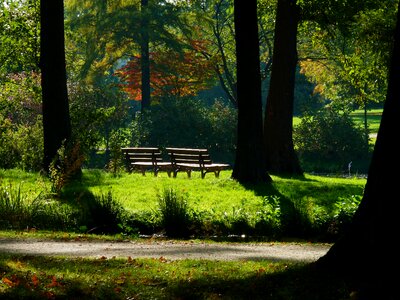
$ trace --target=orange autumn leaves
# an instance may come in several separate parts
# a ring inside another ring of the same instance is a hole
[[[200,91],[211,87],[213,83],[214,71],[212,60],[206,59],[201,53],[202,43],[197,41],[191,41],[192,48],[181,53],[174,50],[167,50],[150,53],[150,78],[151,96],[158,96],[171,95],[180,97],[196,95]],[[115,74],[120,80],[122,89],[128,94],[131,99],[141,101],[141,59],[140,54],[132,57],[125,66],[117,70]]]

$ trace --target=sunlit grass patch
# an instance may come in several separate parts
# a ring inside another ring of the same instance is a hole
[[[109,299],[265,299],[266,295],[268,299],[344,299],[347,292],[343,284],[339,281],[330,276],[318,274],[308,265],[304,263],[261,261],[229,261],[185,260],[170,261],[162,257],[155,259],[133,259],[129,257],[122,259],[116,259],[103,257],[94,259],[55,257],[43,257],[0,255],[0,298],[5,299]]]
[[[332,239],[330,224],[339,224],[336,219],[338,209],[347,217],[351,217],[355,200],[362,196],[366,179],[356,177],[320,176],[307,174],[303,177],[286,178],[272,175],[273,182],[250,187],[241,184],[231,178],[231,169],[221,172],[219,179],[209,173],[204,180],[195,171],[191,179],[182,173],[176,178],[169,178],[166,173],[161,172],[158,177],[122,172],[117,176],[103,171],[83,169],[82,181],[71,184],[63,191],[61,199],[51,199],[51,195],[47,195],[53,204],[58,200],[60,204],[68,206],[73,214],[66,212],[58,215],[69,216],[67,231],[82,233],[96,233],[101,234],[112,227],[111,234],[120,233],[128,236],[147,235],[164,232],[166,224],[162,222],[160,211],[159,195],[166,190],[173,190],[177,197],[185,199],[187,224],[190,236],[198,237],[243,235],[271,239],[276,239],[283,235],[288,235],[303,239],[317,236]],[[4,172],[3,179],[13,185],[18,185],[19,179]],[[96,199],[108,199],[107,205],[97,205]],[[42,221],[37,229],[49,230]],[[55,212],[59,212],[60,205],[53,207]],[[34,190],[35,193],[27,192],[31,196],[41,191]],[[3,227],[3,229],[18,229],[15,227]],[[339,232],[336,226],[332,232]],[[29,227],[36,226],[31,221]],[[49,209],[46,214],[51,215]],[[105,209],[98,210],[101,206]]]

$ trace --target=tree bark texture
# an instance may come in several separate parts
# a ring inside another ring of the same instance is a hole
[[[68,98],[67,85],[65,55],[64,26],[64,4],[62,0],[41,0],[40,4],[41,22],[40,44],[41,48],[40,59],[43,111],[44,145],[44,170],[47,171],[50,164],[63,142],[70,139],[71,135],[71,129]]]
[[[295,0],[278,0],[277,9],[273,55],[273,59],[271,73],[270,86],[267,98],[264,121],[264,134],[266,165],[268,171],[272,173],[283,174],[291,174],[302,175],[303,173],[297,156],[294,149],[292,134],[293,134],[293,115],[294,97],[295,75],[297,63],[297,29],[300,17],[299,10]]]
[[[252,184],[271,181],[271,179],[265,170],[262,135],[262,109],[260,67],[257,16],[257,0],[234,0],[234,17],[236,46],[237,68],[238,125],[237,146],[235,162],[233,170],[232,177],[242,183],[247,183]]]
[[[398,173],[400,169],[400,159],[398,147],[398,138],[400,130],[400,124],[398,120],[400,112],[400,41],[399,14],[398,16],[392,58],[389,74],[388,89],[380,126],[372,158],[362,201],[355,214],[350,228],[331,248],[326,255],[317,261],[317,265],[336,272],[351,282],[360,292],[360,299],[399,299],[398,284],[399,256],[398,247],[394,245],[399,236],[400,228],[399,216],[400,212],[400,201],[398,185]]]

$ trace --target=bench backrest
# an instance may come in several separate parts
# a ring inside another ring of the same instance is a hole
[[[198,165],[203,166],[206,164],[212,164],[212,161],[209,154],[207,149],[201,149],[181,148],[166,148],[166,150],[170,157],[172,165],[173,164],[181,163],[194,164],[200,164]]]
[[[127,147],[125,148],[121,148],[121,150],[124,154],[127,162],[132,163],[147,162],[145,163],[150,162],[154,165],[155,165],[163,160],[162,158],[162,154],[159,148],[149,147]]]

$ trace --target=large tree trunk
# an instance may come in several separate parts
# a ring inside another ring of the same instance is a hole
[[[398,137],[400,130],[400,125],[398,118],[400,111],[400,41],[399,14],[398,17],[390,71],[388,89],[384,109],[362,201],[353,219],[351,228],[332,247],[325,256],[317,260],[317,266],[324,266],[331,272],[336,271],[340,275],[350,280],[353,285],[360,290],[361,299],[399,299],[398,284],[399,256],[398,248],[395,244],[399,235],[400,229],[399,217],[400,209],[398,182],[398,173],[400,169],[400,160],[398,144]]]
[[[265,170],[262,135],[262,111],[259,49],[257,17],[257,0],[234,0],[234,13],[236,48],[237,64],[237,85],[238,107],[238,128],[236,158],[233,170],[232,177],[243,183],[255,183],[271,181],[271,179]]]
[[[300,15],[296,0],[278,0],[277,9],[272,68],[271,73],[270,86],[266,105],[264,123],[264,134],[266,165],[267,171],[279,174],[293,174],[302,175],[303,172],[300,166],[298,158],[294,150],[292,135],[293,131],[293,114],[294,96],[295,76],[297,61],[297,29]]]
[[[43,122],[44,132],[44,170],[47,171],[51,162],[64,141],[68,141],[71,136],[71,129],[67,88],[64,40],[64,8],[62,0],[41,0],[40,4],[41,22],[40,44],[41,48],[40,60],[40,64],[42,80]]]
[[[146,109],[150,106],[151,97],[150,80],[150,66],[149,47],[148,16],[149,18],[148,9],[148,0],[141,0],[141,10],[142,14],[141,29],[141,78],[142,82],[141,85],[142,89],[141,94],[142,98],[141,103],[141,109],[142,111]]]

